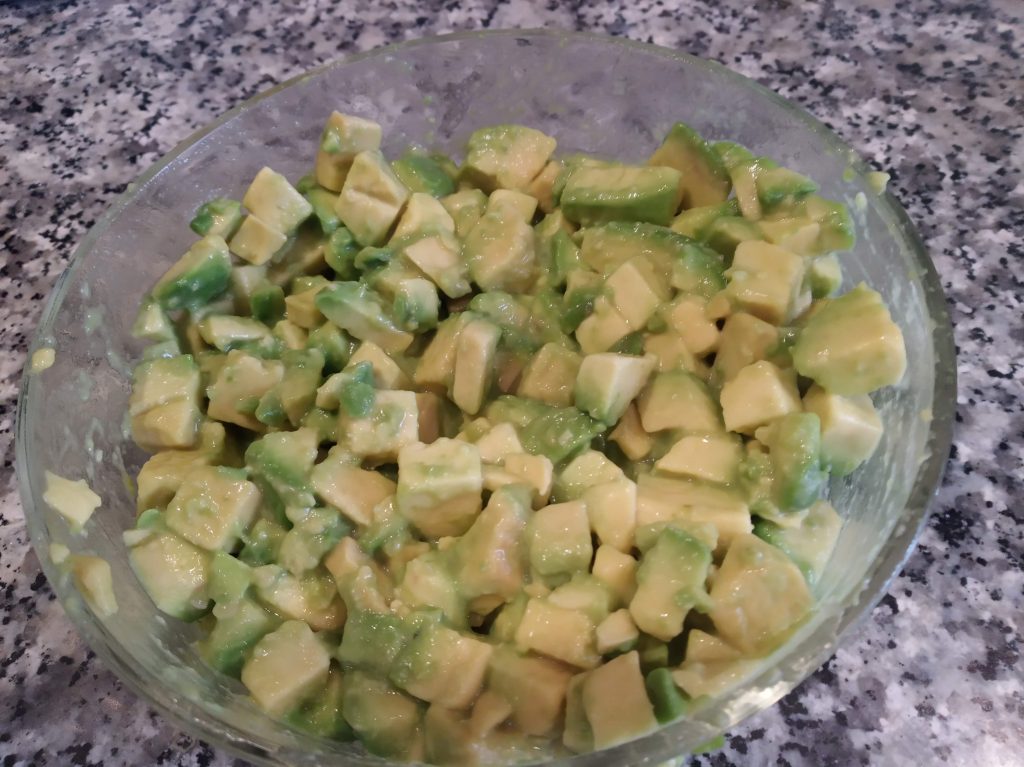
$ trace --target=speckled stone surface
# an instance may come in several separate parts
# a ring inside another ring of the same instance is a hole
[[[1024,627],[1024,512],[1021,508],[1024,449],[1024,282],[1024,127],[1024,7],[1018,2],[820,2],[692,3],[682,10],[667,2],[530,3],[526,0],[270,2],[89,2],[28,0],[0,5],[0,494],[0,765],[19,765],[225,765],[241,763],[175,730],[129,692],[83,646],[56,603],[28,546],[13,478],[13,417],[20,371],[41,304],[80,238],[126,184],[184,137],[248,96],[324,61],[396,40],[457,29],[553,26],[629,36],[716,59],[804,105],[893,177],[892,187],[917,223],[938,265],[956,327],[960,383],[956,442],[931,523],[905,569],[865,624],[826,665],[779,704],[729,734],[723,750],[691,759],[698,765],[1014,765],[1024,763]]]

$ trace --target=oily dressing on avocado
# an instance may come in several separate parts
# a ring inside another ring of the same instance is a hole
[[[129,413],[134,441],[153,454],[137,475],[139,519],[125,537],[134,571],[160,611],[204,629],[196,649],[212,669],[241,680],[261,709],[309,733],[361,743],[378,756],[443,764],[500,764],[613,746],[677,720],[726,690],[785,640],[813,608],[812,588],[828,561],[843,519],[825,498],[829,476],[853,473],[874,452],[884,427],[868,395],[901,379],[906,364],[902,335],[878,294],[863,283],[842,294],[839,252],[853,247],[852,224],[843,206],[817,196],[813,181],[730,142],[710,143],[679,122],[643,166],[557,152],[555,139],[527,126],[495,125],[472,133],[463,163],[413,150],[390,162],[380,151],[382,128],[368,119],[333,113],[324,129],[311,174],[295,182],[263,167],[239,201],[221,198],[202,204],[190,225],[199,237],[145,298],[132,332],[149,344],[134,373]]]

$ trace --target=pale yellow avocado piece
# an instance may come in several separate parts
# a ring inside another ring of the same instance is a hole
[[[801,412],[802,408],[796,381],[796,371],[781,369],[769,362],[763,360],[742,368],[731,381],[726,382],[721,389],[720,399],[726,430],[751,435],[758,428],[786,414]]]
[[[464,260],[468,263],[470,275],[475,283],[484,291],[502,290],[514,293],[528,292],[536,276],[536,253],[533,228],[519,217],[519,211],[514,207],[489,208],[464,239],[462,250]]]
[[[611,660],[587,674],[582,686],[582,703],[593,737],[595,749],[605,748],[637,738],[657,729],[658,724],[653,707],[647,695],[637,651],[632,651]]]
[[[505,189],[524,190],[529,184],[544,168],[556,147],[556,140],[535,129],[518,125],[499,125],[478,129],[468,139],[466,161],[459,173],[462,177],[489,193],[499,188]]]
[[[320,499],[342,512],[347,518],[360,525],[369,525],[373,520],[373,509],[387,498],[395,494],[397,487],[395,483],[378,472],[360,468],[352,456],[334,447],[331,452],[324,460],[313,467],[310,478],[312,488]]]
[[[462,595],[470,599],[497,597],[498,604],[513,599],[518,595],[524,584],[525,548],[524,534],[529,510],[526,499],[520,488],[494,491],[485,509],[481,512],[465,535],[452,543],[453,575]]]
[[[257,320],[229,315],[211,314],[204,317],[197,325],[199,333],[203,340],[211,346],[221,351],[227,351],[230,346],[241,343],[263,341],[271,339],[271,331],[267,326]]]
[[[581,611],[559,607],[539,598],[531,598],[515,634],[515,642],[522,650],[531,650],[579,668],[590,669],[598,665],[601,659],[596,650],[595,627],[590,618]]]
[[[374,404],[368,416],[361,418],[352,418],[342,413],[339,417],[339,433],[342,437],[341,442],[349,451],[372,461],[393,462],[404,447],[418,443],[419,437],[418,415],[419,411],[415,393],[410,391],[385,390],[376,392]]]
[[[427,537],[435,538],[465,534],[482,508],[482,491],[483,483],[479,450],[475,446],[458,440],[440,438],[430,445],[412,444],[403,448],[398,455],[399,477],[397,492],[398,511]]]
[[[268,167],[264,167],[259,171],[247,190],[242,200],[243,206],[270,228],[286,234],[292,232],[307,218],[313,213],[312,205],[290,184],[286,178]]]
[[[596,627],[596,649],[602,656],[614,652],[625,652],[633,649],[639,637],[639,631],[628,609],[621,608],[613,612]]]
[[[344,536],[324,558],[324,566],[334,579],[339,589],[343,588],[351,577],[355,575],[361,567],[370,567],[373,563],[368,554],[361,549],[357,541],[349,536]]]
[[[279,252],[284,248],[288,240],[287,235],[273,228],[254,214],[249,214],[243,221],[229,242],[229,248],[232,253],[247,262],[254,265],[262,265],[267,263]]]
[[[571,679],[567,690],[565,711],[564,728],[562,741],[566,748],[576,753],[583,753],[593,750],[594,746],[593,735],[584,710],[582,695],[583,685],[590,672],[585,672],[576,675]]]
[[[195,401],[181,399],[158,406],[131,418],[132,439],[142,448],[149,451],[192,448],[195,444],[201,415]]]
[[[591,528],[602,544],[609,545],[623,552],[628,552],[633,548],[636,523],[637,497],[637,485],[631,480],[625,477],[616,480],[591,486],[584,491],[583,498]]]
[[[455,221],[439,200],[428,194],[421,192],[413,192],[410,196],[393,234],[391,239],[393,243],[403,238],[410,237],[417,234],[438,233],[443,233],[454,236],[455,232]]]
[[[600,545],[596,552],[592,568],[592,575],[602,583],[606,585],[621,605],[628,605],[636,590],[636,574],[637,562],[629,553],[623,552],[609,545]]]
[[[167,508],[165,517],[168,527],[189,542],[211,551],[230,551],[248,528],[260,504],[261,494],[256,485],[246,479],[244,471],[220,466],[197,466],[185,479]]]
[[[555,202],[553,198],[553,187],[563,168],[563,164],[557,160],[550,160],[528,185],[525,190],[536,199],[540,210],[547,214],[552,213],[555,209]]]
[[[725,484],[735,480],[743,454],[740,440],[728,434],[712,434],[710,435],[689,435],[682,438],[661,458],[655,462],[655,468],[660,472],[672,475]]]
[[[501,330],[498,326],[486,319],[471,319],[459,333],[456,347],[455,362],[451,394],[452,401],[465,413],[475,415],[483,406],[493,375],[494,363],[497,346],[501,336]]]
[[[656,273],[649,260],[643,256],[635,256],[619,266],[605,281],[605,293],[613,306],[624,319],[631,331],[642,330],[658,308],[669,297],[669,287]]]
[[[294,350],[305,349],[308,339],[308,333],[305,329],[286,319],[282,319],[276,323],[273,328],[273,336],[281,341],[287,349]]]
[[[452,217],[455,223],[455,233],[460,239],[464,239],[483,214],[487,206],[488,198],[481,190],[468,188],[456,192],[440,199],[441,203]]]
[[[486,433],[474,441],[480,453],[481,462],[495,464],[501,463],[511,454],[523,454],[524,450],[514,426],[508,423],[500,423],[490,427]]]
[[[201,379],[200,372],[192,357],[186,354],[172,357],[159,358],[142,362],[133,372],[132,389],[129,398],[129,414],[134,416],[166,404],[181,400],[194,401],[198,399]]]
[[[347,616],[346,605],[339,595],[337,585],[329,571],[318,569],[296,576],[275,564],[255,568],[252,573],[252,580],[259,599],[285,618],[304,622],[316,631],[325,630],[332,631],[339,630],[344,626]]]
[[[374,386],[379,389],[396,390],[412,389],[412,381],[392,357],[379,346],[371,341],[363,341],[350,358],[344,369],[350,371],[357,365],[363,362],[369,362],[373,368]]]
[[[451,384],[454,370],[458,336],[462,329],[472,317],[466,311],[441,322],[429,344],[420,357],[413,375],[413,380],[417,387],[426,387],[446,394]]]
[[[728,317],[721,332],[714,365],[714,369],[722,383],[731,380],[744,367],[766,358],[771,350],[777,346],[779,341],[779,332],[776,327],[750,314],[743,312],[737,312]]]
[[[673,303],[662,310],[668,324],[682,339],[690,352],[699,357],[718,350],[720,333],[714,321],[708,318],[706,311],[706,303],[701,297],[685,295],[678,298]]]
[[[605,296],[599,296],[594,304],[594,312],[581,322],[575,333],[577,341],[584,354],[592,354],[606,351],[632,331],[627,321]]]
[[[405,649],[406,660],[400,655],[396,662],[402,674],[391,673],[393,681],[415,697],[455,710],[464,709],[471,705],[482,689],[493,649],[489,644],[436,623],[425,629],[425,634]]]
[[[288,620],[257,643],[242,670],[241,677],[242,681],[259,706],[272,715],[279,716],[292,710],[326,684],[330,665],[330,656],[324,645],[304,622]]]
[[[569,683],[573,673],[568,667],[547,658],[521,655],[508,645],[498,645],[491,657],[487,683],[488,690],[508,703],[513,724],[526,735],[539,736],[550,735],[558,727],[564,706]]]
[[[434,442],[441,434],[441,424],[442,402],[441,398],[432,392],[416,392],[416,398],[418,409],[418,429],[420,442],[428,444]]]
[[[742,658],[740,651],[725,642],[721,638],[695,628],[688,633],[686,648],[684,657],[687,662],[713,662],[735,660]]]
[[[454,235],[443,231],[424,236],[404,246],[401,251],[404,257],[421,271],[446,295],[451,298],[459,298],[471,292],[468,267],[463,258],[459,243]]]
[[[559,496],[567,500],[582,498],[585,490],[597,484],[616,481],[625,477],[622,469],[600,452],[595,450],[588,450],[575,458],[563,469],[558,479]]]
[[[752,525],[750,510],[745,500],[737,491],[691,481],[651,475],[641,475],[638,479],[637,510],[637,528],[662,522],[671,522],[703,542],[718,555],[723,553],[735,536],[751,533]]]
[[[379,150],[382,138],[382,127],[375,122],[354,116],[345,115],[335,111],[329,116],[322,134],[319,150],[316,158],[315,173],[318,184],[329,190],[337,192],[342,189],[350,168],[356,155],[364,150]]]
[[[532,504],[535,509],[546,505],[551,494],[553,483],[553,464],[546,456],[530,454],[524,452],[506,455],[503,464],[504,470],[516,480],[525,483],[532,489]]]
[[[398,179],[379,150],[367,150],[358,153],[352,163],[337,201],[335,212],[357,241],[364,246],[378,246],[383,244],[409,196],[409,191]]]
[[[722,638],[745,653],[755,655],[772,650],[811,609],[813,601],[804,578],[797,566],[781,551],[751,534],[734,537],[710,589],[712,605],[709,615]]]
[[[101,557],[89,555],[73,555],[68,558],[69,568],[76,587],[92,610],[101,618],[108,618],[117,613],[118,607],[113,588],[111,569],[109,563]]]
[[[644,430],[651,433],[668,429],[681,429],[689,432],[704,433],[714,433],[723,430],[722,416],[718,404],[706,385],[694,375],[686,371],[671,371],[655,374],[637,401],[637,408]]]
[[[73,532],[81,531],[101,502],[101,498],[90,488],[85,479],[69,480],[49,471],[45,471],[46,488],[43,495],[44,502],[52,509],[65,518]]]
[[[818,415],[821,426],[821,455],[824,463],[828,465],[832,473],[841,476],[850,473],[873,454],[882,436],[883,424],[869,396],[865,394],[851,397],[846,397],[828,392],[817,385],[813,385],[803,397],[804,410]]]
[[[761,220],[758,225],[762,233],[768,241],[800,256],[813,256],[816,252],[822,226],[817,222],[803,217],[797,218],[787,218],[772,220]]]
[[[654,356],[658,362],[657,368],[658,372],[667,372],[681,369],[699,374],[703,374],[703,366],[698,361],[682,337],[673,330],[661,333],[651,333],[646,335],[644,339],[644,350],[646,354]]]
[[[503,211],[505,215],[517,218],[525,223],[530,223],[534,217],[538,204],[536,198],[524,192],[506,189],[496,189],[489,197],[485,213]]]
[[[541,576],[551,576],[586,571],[589,567],[593,553],[589,523],[586,506],[581,500],[549,505],[537,511],[530,520],[527,532],[530,565]]]
[[[639,394],[646,384],[657,363],[653,356],[640,357],[614,353],[598,353],[585,356],[580,365],[574,388],[574,405],[597,420],[609,425],[617,422],[630,404]]]
[[[703,696],[714,697],[721,695],[733,689],[751,676],[758,667],[757,661],[741,659],[736,660],[684,662],[680,667],[672,672],[673,680],[679,688],[692,698],[699,698]]]
[[[731,267],[727,271],[728,284],[726,291],[737,307],[774,325],[778,325],[789,319],[802,285],[805,269],[805,259],[775,245],[760,240],[750,240],[741,243],[737,246]]]
[[[516,392],[520,396],[538,400],[553,405],[563,407],[572,404],[573,390],[582,359],[579,354],[557,343],[548,342],[537,351],[523,370]]]
[[[314,329],[325,323],[325,317],[315,305],[315,297],[324,289],[325,285],[319,285],[309,289],[285,296],[285,313],[287,321],[301,329],[308,330]]]
[[[211,554],[170,533],[158,532],[129,549],[129,559],[133,570],[149,596],[160,611],[171,616],[186,619],[195,618],[208,604],[207,586]]]
[[[238,412],[237,406],[242,403],[259,399],[268,391],[282,381],[285,366],[278,360],[263,360],[239,350],[229,351],[225,361],[207,392],[209,399],[207,414],[214,419],[235,424],[254,431],[261,431],[264,426],[249,413]]]
[[[645,458],[650,452],[653,446],[653,440],[643,429],[635,404],[630,404],[609,437],[612,441],[616,442],[628,459],[635,461],[639,461]]]

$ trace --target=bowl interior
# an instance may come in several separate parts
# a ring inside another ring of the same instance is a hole
[[[684,119],[709,138],[736,140],[817,180],[824,196],[844,201],[855,214],[859,244],[843,260],[845,289],[864,279],[883,294],[905,335],[909,368],[903,383],[876,396],[886,429],[880,448],[866,466],[831,487],[833,502],[846,519],[838,544],[818,590],[820,610],[754,679],[689,720],[617,749],[573,759],[580,764],[654,763],[684,752],[784,695],[832,652],[840,631],[867,611],[912,545],[948,452],[954,375],[951,337],[938,280],[909,223],[892,198],[873,193],[863,177],[868,169],[823,126],[753,83],[716,65],[658,48],[593,36],[511,32],[457,35],[385,49],[322,68],[247,103],[177,149],[129,190],[84,241],[51,298],[36,342],[57,348],[55,365],[42,375],[26,377],[18,421],[18,468],[29,531],[45,570],[72,619],[100,657],[161,710],[199,735],[265,764],[383,764],[351,746],[314,740],[267,719],[248,702],[240,685],[207,671],[190,647],[194,629],[160,617],[129,569],[120,533],[135,516],[130,479],[145,457],[126,437],[125,416],[131,366],[141,348],[128,333],[141,294],[185,251],[191,237],[186,225],[196,205],[219,194],[237,198],[265,163],[294,179],[309,171],[321,125],[332,109],[364,115],[382,123],[389,157],[414,144],[458,155],[469,132],[483,125],[505,122],[527,123],[557,137],[561,154],[582,151],[631,160],[645,159],[674,120]],[[102,556],[111,563],[120,611],[106,622],[96,619],[48,556],[50,541]],[[75,535],[41,502],[44,468],[69,477],[86,477],[104,502],[83,535]]]

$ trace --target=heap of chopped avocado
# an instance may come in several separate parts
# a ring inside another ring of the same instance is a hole
[[[382,128],[368,119],[333,113],[316,148],[315,172],[296,183],[263,167],[239,201],[221,198],[202,204],[190,226],[200,237],[145,297],[133,332],[150,345],[134,373],[129,416],[134,440],[153,454],[139,472],[137,525],[125,535],[133,570],[160,610],[204,630],[196,648],[213,670],[240,679],[266,713],[319,736],[360,742],[379,756],[436,763],[514,762],[549,752],[583,752],[629,741],[687,714],[739,681],[805,619],[843,521],[825,498],[829,475],[847,475],[872,456],[883,431],[869,393],[900,380],[906,363],[902,336],[879,295],[863,284],[841,295],[840,251],[854,242],[850,217],[805,177],[729,142],[711,143],[680,122],[643,165],[586,157],[556,158],[556,139],[526,126],[498,125],[473,132],[462,166],[441,155],[412,151],[389,162],[380,151]],[[83,524],[99,500],[54,476],[47,499],[73,523]],[[84,585],[105,575],[83,559],[76,571]]]

